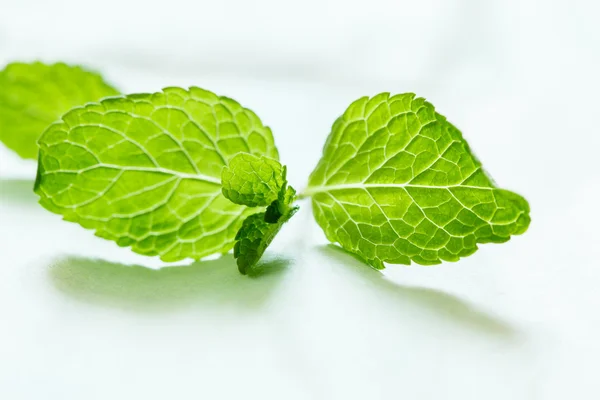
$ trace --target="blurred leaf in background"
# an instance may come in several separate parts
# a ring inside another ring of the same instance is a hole
[[[89,102],[97,101],[105,97],[120,94],[116,89],[104,81],[100,75],[79,66],[70,66],[63,63],[48,65],[38,62],[29,64],[16,62],[8,65],[0,73],[0,140],[8,147],[24,158],[36,159],[38,152],[37,140],[45,129],[73,107],[84,105]]]

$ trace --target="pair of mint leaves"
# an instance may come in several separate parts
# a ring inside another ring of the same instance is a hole
[[[281,165],[271,130],[253,112],[232,99],[195,87],[184,89],[171,86],[158,93],[121,95],[96,73],[63,64],[15,63],[0,71],[0,140],[24,158],[39,158],[35,190],[45,208],[138,253],[172,261],[233,251],[241,273],[250,272],[281,228],[296,212],[296,192],[286,181],[286,168]],[[526,231],[530,222],[528,203],[523,197],[495,186],[459,131],[428,102],[410,93],[395,95],[384,93],[355,100],[334,123],[320,159],[301,197],[311,197],[314,216],[330,241],[336,243],[377,269],[385,268],[383,263],[428,265],[457,260],[476,251],[478,243],[503,242]]]

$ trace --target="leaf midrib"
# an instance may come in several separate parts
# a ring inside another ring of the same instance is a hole
[[[134,171],[154,173],[161,173],[179,177],[179,178],[203,181],[203,182],[221,185],[221,180],[211,176],[200,174],[191,174],[160,167],[141,167],[127,166],[129,167],[111,164],[105,164],[96,164],[90,167],[84,168],[85,169],[71,170],[60,169],[49,171],[45,171],[42,175],[46,175],[58,173],[71,173],[78,174],[99,168],[103,168],[114,169],[124,171]]]
[[[402,184],[395,183],[391,184],[375,183],[370,184],[364,183],[358,183],[354,184],[330,185],[312,186],[314,187],[309,186],[303,193],[303,197],[311,196],[320,193],[343,190],[354,189],[383,188],[412,188],[440,189],[463,188],[473,189],[492,190],[496,188],[492,187],[487,187],[467,185],[460,184],[440,186],[428,185],[422,185],[406,183]]]

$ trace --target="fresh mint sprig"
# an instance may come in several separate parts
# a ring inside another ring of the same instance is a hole
[[[0,75],[0,140],[24,157],[34,157],[39,151],[34,142],[40,134],[38,172],[34,188],[43,207],[135,252],[171,261],[233,251],[241,274],[250,272],[285,223],[297,212],[296,191],[289,185],[271,132],[254,113],[233,100],[196,87],[186,89],[171,87],[160,92],[103,98],[117,93],[98,76],[75,66],[34,64],[10,64]],[[470,149],[461,132],[436,111],[431,104],[411,93],[392,95],[385,93],[356,100],[333,125],[321,158],[300,198],[311,198],[314,217],[330,241],[357,255],[373,268],[382,269],[386,263],[431,265],[446,261],[456,261],[475,252],[481,243],[500,243],[526,231],[530,222],[529,205],[522,196],[496,186]]]

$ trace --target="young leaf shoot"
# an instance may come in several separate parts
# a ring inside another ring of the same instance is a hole
[[[222,175],[223,195],[235,203],[253,207],[267,207],[265,211],[247,217],[235,238],[234,256],[237,260],[238,270],[245,275],[260,259],[266,249],[284,224],[294,215],[299,208],[292,206],[296,196],[296,192],[286,181],[286,167],[281,165],[278,161],[262,156],[257,156],[245,153],[240,153],[231,160],[228,167],[224,167]]]

